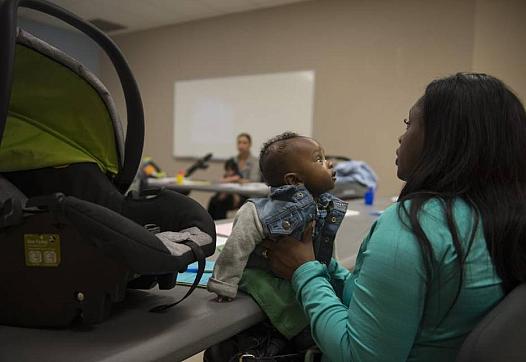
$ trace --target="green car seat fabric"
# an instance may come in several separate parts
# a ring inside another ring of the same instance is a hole
[[[57,49],[18,28],[12,90],[7,121],[0,149],[0,172],[4,172],[34,169],[46,167],[57,167],[80,162],[91,162],[97,164],[104,173],[116,174],[122,165],[123,145],[123,131],[112,100],[109,93],[99,80],[87,69],[74,59]]]

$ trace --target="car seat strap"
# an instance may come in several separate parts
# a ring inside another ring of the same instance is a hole
[[[198,264],[198,268],[195,279],[191,286],[187,292],[182,298],[175,302],[169,304],[165,304],[154,307],[149,311],[156,313],[162,312],[178,304],[188,297],[195,289],[198,285],[203,274],[205,269],[205,257],[204,253],[201,248],[198,244],[191,240],[185,240],[183,243],[191,248],[194,255],[197,260]]]

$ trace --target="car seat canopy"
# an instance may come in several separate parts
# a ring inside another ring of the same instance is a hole
[[[96,163],[104,173],[117,174],[122,167],[124,148],[122,127],[113,102],[107,90],[98,79],[90,71],[68,55],[18,28],[12,90],[6,125],[0,149],[0,172],[6,172],[35,169],[47,167],[58,167],[81,162],[89,162]]]

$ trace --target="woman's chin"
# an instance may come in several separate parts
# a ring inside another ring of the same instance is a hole
[[[400,167],[398,167],[397,172],[397,178],[400,179],[400,180],[405,182],[407,179],[406,175],[401,171]]]

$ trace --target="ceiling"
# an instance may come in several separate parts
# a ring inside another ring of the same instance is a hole
[[[50,0],[56,4],[61,6],[87,20],[100,19],[124,26],[125,30],[107,31],[112,34],[136,31],[200,19],[218,16],[232,13],[248,11],[300,2],[310,0]],[[20,16],[36,21],[63,26],[60,22],[49,18],[45,15],[26,9],[19,10]]]

